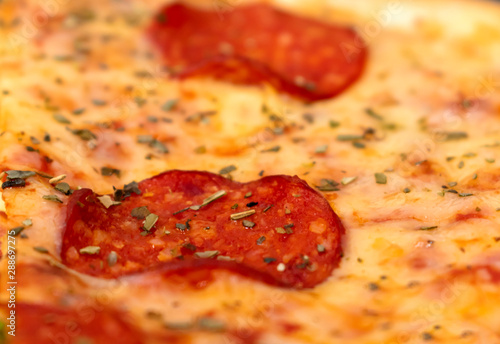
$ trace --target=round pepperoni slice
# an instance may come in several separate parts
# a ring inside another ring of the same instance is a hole
[[[142,338],[143,334],[133,327],[132,323],[123,312],[110,309],[99,309],[86,305],[79,306],[75,309],[68,307],[57,307],[46,305],[17,302],[14,311],[14,317],[11,312],[13,308],[6,310],[8,315],[13,318],[16,329],[12,343],[33,343],[42,344],[87,342],[97,344],[106,344],[116,342],[127,344],[140,344],[145,342]],[[11,324],[8,318],[7,325]]]
[[[228,11],[207,11],[177,3],[168,5],[159,12],[148,31],[149,35],[162,53],[167,63],[179,77],[207,76],[240,84],[254,84],[269,83],[278,90],[307,101],[314,101],[333,97],[345,89],[359,77],[363,69],[367,53],[366,47],[359,36],[350,28],[323,22],[285,12],[263,3],[238,6]]]
[[[271,176],[247,183],[239,183],[215,174],[204,172],[173,170],[143,181],[126,185],[124,190],[116,190],[113,199],[110,195],[100,196],[87,189],[75,191],[68,202],[67,225],[63,238],[61,257],[64,263],[81,272],[99,277],[110,278],[160,268],[165,271],[178,272],[200,269],[222,269],[242,274],[266,283],[298,288],[312,287],[326,279],[338,264],[341,252],[340,241],[343,228],[338,218],[324,198],[298,177],[282,176]]]

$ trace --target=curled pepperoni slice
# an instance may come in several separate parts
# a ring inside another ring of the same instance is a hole
[[[130,189],[120,204],[112,205],[111,196],[98,196],[88,189],[75,191],[68,202],[67,224],[63,238],[61,257],[64,263],[81,272],[99,277],[110,278],[155,269],[179,273],[200,269],[222,269],[245,275],[266,283],[298,288],[312,287],[326,279],[339,262],[341,253],[340,240],[343,228],[338,218],[324,198],[298,177],[282,176],[271,176],[247,183],[239,183],[215,174],[204,172],[173,170],[143,181]],[[122,198],[123,192],[116,191],[115,195]]]
[[[159,48],[168,64],[181,78],[197,76],[207,76],[241,84],[254,84],[267,83],[279,90],[306,101],[312,101],[330,98],[340,93],[356,80],[362,72],[367,54],[366,48],[361,39],[352,29],[291,14],[262,3],[235,7],[229,11],[206,11],[177,3],[165,6],[156,17],[148,32],[153,41]]]

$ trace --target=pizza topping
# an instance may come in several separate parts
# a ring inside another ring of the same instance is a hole
[[[13,170],[5,171],[6,175],[7,173],[7,179],[26,179],[32,176],[36,175],[36,173],[32,171],[25,171]]]
[[[351,183],[357,179],[357,177],[355,176],[353,177],[346,177],[342,178],[341,183],[343,185],[347,185]]]
[[[222,21],[217,11],[205,11],[175,2],[164,7],[154,21],[148,31],[152,40],[158,47],[175,76],[180,78],[197,77],[210,77],[239,84],[257,85],[266,83],[278,90],[307,101],[313,101],[330,98],[340,93],[354,82],[362,72],[367,54],[366,47],[353,29],[292,14],[263,3],[240,6],[225,14]],[[356,47],[355,52],[350,51],[352,47]]]
[[[66,195],[69,195],[72,191],[71,187],[67,183],[63,182],[55,185],[54,188],[55,189],[60,192]]]
[[[44,199],[58,203],[63,203],[63,202],[58,196],[54,195],[43,195],[42,198]]]
[[[253,228],[255,225],[255,223],[247,220],[243,220],[242,223],[244,227]]]
[[[223,175],[228,174],[236,170],[237,168],[233,165],[229,165],[229,166],[222,168],[219,172],[219,174]]]
[[[383,173],[375,173],[375,179],[377,184],[386,184],[387,182],[387,176]]]
[[[80,254],[88,254],[92,255],[97,254],[100,252],[100,247],[98,246],[89,246],[82,248],[79,250]]]
[[[108,195],[103,195],[105,196],[97,197],[97,199],[107,208],[108,208],[114,205],[118,205],[122,203],[121,202],[117,202],[112,200],[112,198]]]
[[[153,226],[155,225],[158,220],[158,215],[154,214],[148,214],[145,219],[143,228],[147,231],[150,231]]]
[[[298,288],[314,286],[326,279],[337,265],[340,258],[340,237],[343,232],[343,227],[325,199],[297,177],[271,176],[247,183],[238,183],[218,175],[205,172],[170,171],[137,184],[137,190],[144,190],[139,194],[134,193],[121,200],[121,206],[108,207],[100,201],[102,197],[87,189],[76,190],[68,201],[66,227],[63,237],[61,256],[64,264],[80,272],[105,278],[113,278],[128,274],[150,271],[161,271],[167,275],[202,269],[225,269],[273,284]],[[259,201],[248,210],[236,213],[231,209],[236,201],[240,201],[249,193]],[[272,257],[283,264],[282,270],[268,267],[261,257]],[[263,211],[270,203],[276,206],[271,215]],[[287,215],[284,210],[290,207],[297,210]],[[318,245],[323,245],[327,250],[319,252]],[[178,213],[179,206],[188,210]],[[220,256],[228,258],[215,259]]]
[[[61,181],[65,179],[67,175],[63,174],[61,175],[60,175],[56,177],[50,179],[49,182],[51,184],[56,184]]]
[[[243,211],[245,212],[235,213],[230,215],[231,220],[238,220],[252,215],[256,213],[256,211],[252,209],[253,210]]]
[[[37,246],[36,246],[32,248],[34,249],[34,250],[38,252],[43,254],[47,254],[49,253],[48,249],[46,249],[45,247]]]
[[[6,181],[2,183],[2,189],[5,189],[11,187],[24,187],[26,184],[25,180],[21,178],[14,178],[16,179],[11,179]]]

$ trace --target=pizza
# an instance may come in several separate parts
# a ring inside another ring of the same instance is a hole
[[[174,1],[133,0],[72,2],[65,0],[4,0],[1,5],[0,108],[0,217],[1,245],[0,341],[7,343],[329,343],[500,343],[500,23],[500,5],[484,1],[248,1],[240,0]]]

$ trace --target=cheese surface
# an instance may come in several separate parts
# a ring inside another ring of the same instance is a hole
[[[17,302],[55,305],[76,304],[96,310],[106,306],[124,310],[145,333],[143,342],[163,342],[154,335],[170,331],[191,343],[422,343],[500,343],[500,20],[500,7],[493,3],[477,1],[306,1],[281,1],[273,4],[297,15],[354,26],[369,47],[369,57],[361,78],[337,98],[306,104],[277,93],[270,87],[237,86],[211,80],[172,80],[158,52],[143,32],[164,2],[154,1],[3,1],[0,16],[4,23],[0,45],[0,170],[30,170],[55,176],[66,174],[65,181],[74,189],[82,186],[103,194],[171,169],[217,172],[233,164],[237,169],[229,174],[235,181],[246,182],[274,174],[297,175],[313,186],[322,186],[322,179],[336,180],[338,191],[322,191],[346,229],[341,264],[326,282],[306,290],[281,289],[225,272],[207,287],[168,283],[153,274],[135,275],[109,281],[80,274],[59,264],[67,197],[55,190],[44,176],[29,176],[26,187],[2,189],[0,207],[3,253],[7,252],[7,232],[29,218],[33,222],[16,239]],[[219,322],[225,330],[208,326],[189,330],[172,329],[209,315]],[[244,2],[215,0],[196,4],[225,14]],[[1,265],[2,287],[6,284],[7,264],[4,258]],[[45,199],[44,195],[58,195],[63,204]],[[66,333],[68,342],[78,342],[78,334]],[[8,294],[1,292],[1,303],[7,302]],[[49,255],[32,248],[45,247]],[[16,331],[30,331],[20,324]]]

